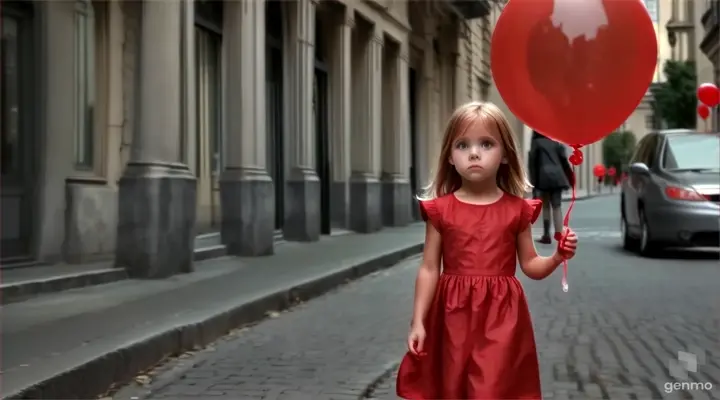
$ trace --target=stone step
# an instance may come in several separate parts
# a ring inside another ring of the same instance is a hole
[[[44,294],[54,293],[72,289],[109,283],[127,279],[127,274],[124,268],[113,268],[110,262],[78,265],[38,265],[20,268],[15,268],[3,271],[3,278],[0,287],[0,301],[2,305],[19,302]]]
[[[34,263],[14,264],[8,267],[4,266],[0,288],[0,298],[1,304],[8,304],[23,301],[41,295],[115,282],[129,278],[124,268],[115,268],[112,261],[71,265],[67,264],[46,265]],[[201,261],[226,256],[226,247],[221,242],[219,234],[211,233],[197,236],[195,242],[194,261]]]
[[[37,263],[27,262],[15,264],[8,267],[3,266],[2,275],[2,284],[0,284],[0,304],[8,304],[23,301],[41,295],[115,282],[129,278],[123,268],[114,268],[112,261],[101,262],[76,265],[61,264],[55,265],[42,265]],[[198,262],[221,257],[227,255],[226,247],[222,242],[219,233],[208,233],[196,236],[195,243],[194,260]],[[285,243],[281,231],[276,231],[275,236],[275,246]],[[337,236],[352,233],[344,230],[334,230],[330,236]]]

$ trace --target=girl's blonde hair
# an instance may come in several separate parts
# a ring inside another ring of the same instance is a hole
[[[532,188],[528,180],[518,153],[516,142],[508,121],[500,109],[492,103],[470,102],[456,109],[450,119],[445,130],[442,145],[435,177],[417,198],[421,200],[428,200],[446,195],[459,189],[462,184],[461,176],[449,161],[451,155],[453,142],[460,136],[476,121],[481,120],[489,126],[495,126],[500,135],[507,164],[502,164],[497,174],[497,186],[507,193],[520,197],[524,197],[525,193]]]

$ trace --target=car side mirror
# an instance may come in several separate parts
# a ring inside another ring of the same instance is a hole
[[[650,174],[650,171],[648,167],[645,163],[637,162],[639,163],[635,163],[631,164],[630,168],[630,172],[637,175],[646,176]]]

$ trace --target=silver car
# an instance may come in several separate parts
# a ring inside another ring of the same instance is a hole
[[[621,224],[623,247],[629,250],[638,250],[643,256],[653,256],[666,247],[720,247],[720,135],[715,133],[701,133],[685,130],[667,130],[650,133],[641,139],[631,160],[627,179],[622,183],[621,202]]]

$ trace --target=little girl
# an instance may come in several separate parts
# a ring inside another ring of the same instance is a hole
[[[564,260],[574,257],[577,239],[573,231],[566,229],[555,253],[550,257],[537,256],[531,233],[531,226],[541,212],[541,201],[522,199],[529,187],[508,121],[497,107],[491,104],[474,102],[460,107],[452,116],[445,132],[436,176],[420,200],[422,214],[427,223],[423,260],[417,275],[413,318],[408,339],[408,353],[403,360],[397,377],[397,395],[406,399],[541,399],[539,368],[531,320],[523,290],[515,275],[517,260],[526,276],[538,280],[548,277]]]

